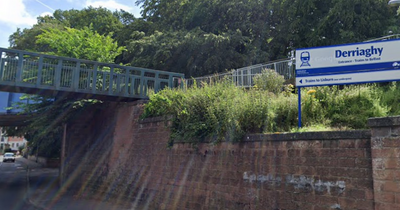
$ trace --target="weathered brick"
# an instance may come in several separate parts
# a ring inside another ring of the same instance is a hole
[[[353,198],[357,200],[364,200],[366,199],[366,195],[364,190],[355,189],[351,189],[347,191],[346,194],[348,197]]]
[[[358,139],[360,140],[356,140],[356,148],[365,148],[370,149],[371,147],[371,140],[369,139]]]
[[[375,202],[384,203],[395,203],[395,193],[387,192],[379,192],[381,193],[376,193],[375,196]]]
[[[356,142],[351,140],[339,140],[339,148],[355,148],[356,144]]]
[[[384,161],[383,162],[385,169],[400,169],[400,159],[398,158],[386,158],[382,160]]]
[[[377,202],[376,204],[375,202],[375,210],[395,210],[400,209],[400,204],[383,203],[381,203]]]
[[[340,203],[341,208],[346,209],[352,209],[356,208],[356,200],[348,198],[343,197],[339,197],[338,200],[339,205]]]
[[[342,159],[338,159],[338,166],[341,167],[355,167],[355,158],[340,158]]]
[[[370,158],[356,158],[355,161],[355,167],[360,168],[370,168],[368,169],[372,168],[372,159]]]
[[[400,186],[399,182],[391,181],[384,181],[382,191],[389,192],[393,192],[400,193]]]
[[[292,134],[286,134],[271,136],[256,133],[252,141],[235,144],[224,142],[214,145],[206,143],[195,145],[175,142],[172,148],[166,149],[170,134],[163,121],[140,122],[127,116],[139,117],[142,107],[126,105],[123,109],[113,109],[103,113],[111,121],[116,123],[111,126],[98,120],[92,123],[82,123],[75,133],[79,138],[70,140],[78,147],[81,141],[88,136],[99,136],[98,131],[103,130],[110,132],[102,145],[97,145],[92,157],[85,159],[86,166],[91,166],[107,154],[112,154],[112,158],[103,160],[104,165],[110,164],[104,171],[108,178],[101,183],[87,177],[94,175],[92,167],[87,167],[79,183],[84,183],[101,197],[106,193],[116,197],[126,196],[127,200],[138,199],[142,202],[149,201],[154,209],[289,209],[328,209],[337,204],[343,209],[371,209],[375,191],[392,190],[383,182],[372,183],[372,159],[369,139],[339,139],[335,136],[330,140],[317,139],[318,133],[300,135],[311,136],[313,140],[294,139]],[[395,162],[381,162],[397,171]],[[384,178],[394,178],[396,174],[385,174]],[[390,148],[394,154],[397,148]],[[79,166],[80,162],[76,162],[75,167]],[[383,175],[375,174],[375,178]],[[378,169],[375,163],[374,170]]]
[[[389,158],[399,156],[397,155],[396,155],[394,150],[392,149],[387,148],[384,148],[380,149],[372,149],[372,158]]]
[[[374,210],[375,206],[373,201],[369,200],[357,200],[356,203],[356,209],[365,210]]]

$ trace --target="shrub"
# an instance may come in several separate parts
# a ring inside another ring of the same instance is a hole
[[[375,117],[379,117],[386,116],[388,112],[387,107],[380,104],[380,100],[378,95],[376,93],[377,86],[373,85],[360,85],[358,86],[348,86],[339,91],[335,89],[335,93],[331,97],[327,97],[327,101],[329,105],[326,110],[327,110],[327,116],[330,116],[332,126],[346,126],[351,128],[356,129],[366,128],[366,123],[368,118]]]
[[[228,139],[235,141],[241,140],[244,135],[249,132],[262,132],[266,126],[268,115],[272,113],[267,108],[269,95],[265,91],[245,90],[237,87],[229,80],[225,79],[224,81],[212,85],[206,84],[202,84],[200,88],[196,86],[185,90],[176,90],[166,89],[150,96],[150,102],[146,104],[142,117],[151,117],[165,115],[172,115],[172,138],[190,142],[203,142],[206,138],[216,142]]]
[[[279,94],[275,97],[270,100],[271,108],[273,111],[273,118],[268,122],[270,126],[267,131],[272,132],[281,132],[290,131],[292,128],[297,126],[298,122],[298,102],[297,95],[284,93],[285,94]]]
[[[326,113],[322,103],[320,99],[316,97],[318,92],[319,92],[318,88],[304,88],[303,87],[301,97],[302,95],[302,122],[304,126],[309,126],[316,123],[321,124],[325,124],[325,117]]]
[[[388,107],[388,115],[400,115],[400,82],[392,82],[388,84],[380,87],[377,94],[380,96],[381,104]]]
[[[277,87],[282,88],[281,82],[277,82],[275,88],[260,88],[244,89],[236,87],[230,80],[226,79],[218,83],[195,85],[191,88],[183,89],[166,89],[150,95],[150,101],[146,104],[142,117],[150,117],[168,115],[173,116],[171,130],[171,144],[175,140],[179,140],[192,143],[202,142],[207,139],[216,142],[225,140],[240,141],[246,133],[282,132],[291,131],[297,127],[298,120],[297,95],[291,93],[291,90],[282,92],[277,91]],[[400,110],[391,108],[385,103],[397,104],[399,98],[396,94],[400,91],[396,83],[388,87],[384,86],[368,85],[348,86],[341,88],[337,86],[327,87],[302,88],[302,120],[304,126],[318,127],[319,131],[325,127],[329,128],[333,127],[357,129],[366,128],[367,118],[386,116],[390,111]],[[265,77],[269,80],[274,77]]]
[[[387,106],[381,104],[377,85],[368,85],[346,86],[340,89],[339,86],[323,87],[317,87],[313,93],[307,92],[311,90],[304,88],[304,93],[302,98],[304,105],[301,110],[304,112],[304,117],[307,121],[307,125],[316,124],[320,123],[335,127],[347,127],[355,129],[361,129],[366,128],[367,119],[371,117],[377,117],[386,116],[388,112]]]
[[[283,83],[285,82],[284,77],[276,72],[275,70],[271,69],[264,69],[261,74],[259,74],[254,77],[254,81],[256,88],[277,94],[281,92],[282,91]]]

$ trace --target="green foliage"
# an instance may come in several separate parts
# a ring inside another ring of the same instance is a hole
[[[22,30],[18,28],[16,32],[15,32],[9,37],[10,47],[14,49],[19,49],[29,51],[40,52],[44,52],[49,51],[48,47],[44,45],[38,45],[36,42],[36,37],[48,29],[62,29],[65,27],[56,21],[55,21],[53,22],[40,23],[35,25],[30,29],[24,29]]]
[[[312,125],[299,128],[298,127],[294,127],[289,131],[292,132],[320,132],[327,131],[342,130],[346,130],[349,128],[343,128],[341,129],[333,127],[330,127],[324,124],[314,124],[316,125]]]
[[[112,63],[116,56],[120,55],[124,49],[124,47],[118,47],[117,43],[112,39],[110,35],[106,36],[102,36],[88,27],[84,27],[84,28],[80,30],[71,28],[65,28],[65,30],[61,30],[56,28],[52,29],[51,28],[46,30],[41,34],[37,36],[37,43],[40,44],[48,45],[52,52],[55,52],[49,54],[56,54],[60,56],[63,56],[96,61],[101,62],[107,62]]]
[[[197,88],[196,84],[193,88],[174,90],[169,89],[151,95],[149,103],[145,105],[145,109],[142,118],[169,115],[173,116],[171,141],[178,140],[194,143],[210,140],[214,142],[229,140],[236,142],[241,140],[246,133],[290,132],[292,131],[303,132],[311,129],[316,130],[367,129],[367,119],[373,117],[381,117],[398,112],[399,88],[397,82],[382,86],[369,84],[363,85],[339,87],[340,86],[307,88],[302,88],[302,113],[303,129],[297,129],[298,106],[297,95],[287,91],[274,93],[256,88],[246,90],[236,87],[228,79],[212,85],[204,84]],[[291,90],[290,86],[282,89]]]
[[[184,73],[188,77],[206,75],[287,57],[289,52],[297,48],[356,42],[387,35],[389,30],[395,33],[399,32],[399,16],[395,16],[396,8],[387,6],[387,0],[366,0],[362,2],[358,1],[336,0],[309,0],[305,1],[291,0],[262,0],[258,1],[244,0],[233,0],[229,1],[215,0],[200,0],[196,1],[178,0],[137,0],[137,4],[141,5],[143,18],[136,18],[131,14],[123,10],[112,12],[104,8],[96,8],[90,7],[80,10],[54,11],[53,16],[39,17],[37,23],[30,29],[18,29],[10,38],[11,48],[44,52],[51,52],[47,44],[39,44],[35,41],[37,36],[53,27],[62,30],[66,27],[81,30],[88,26],[101,35],[110,35],[121,46],[128,50],[116,58],[117,63],[129,64],[135,66]]]
[[[253,132],[261,132],[274,129],[274,125],[270,123],[274,117],[273,109],[269,109],[269,102],[271,97],[276,97],[274,94],[256,90],[246,90],[236,87],[230,80],[226,79],[224,81],[213,85],[203,84],[199,87],[190,88],[183,90],[175,90],[167,89],[151,95],[149,103],[145,105],[145,109],[142,117],[151,117],[169,115],[173,115],[172,131],[172,135],[171,139],[192,142],[202,142],[207,139],[216,142],[224,140],[240,141],[246,133]]]
[[[263,69],[262,72],[254,77],[254,81],[256,88],[270,92],[276,94],[282,91],[283,85],[285,81],[284,77],[272,69]]]
[[[27,126],[15,128],[7,128],[6,133],[10,136],[24,136],[30,143],[30,149],[36,151],[39,155],[47,157],[55,157],[59,155],[60,151],[62,131],[62,125],[68,122],[69,119],[78,113],[81,108],[100,102],[97,100],[81,100],[77,101],[72,99],[59,97],[55,98],[51,98],[34,95],[25,95],[23,99],[28,99],[32,103],[27,104],[23,103],[17,103],[13,105],[13,108],[22,110],[21,113],[26,114],[30,114],[34,116],[29,122]],[[47,46],[47,53],[61,56],[65,56],[102,62],[113,62],[118,55],[120,55],[124,48],[118,46],[110,36],[101,35],[89,28],[85,27],[81,30],[69,28],[63,30],[56,28],[51,28],[47,29],[41,34],[37,36],[37,43]]]
[[[296,48],[355,42],[387,35],[388,30],[399,32],[399,16],[394,16],[396,8],[388,7],[387,0],[350,1],[346,0],[309,0],[305,1],[291,0],[233,0],[229,1],[215,0],[136,0],[142,7],[143,18],[136,18],[124,10],[112,12],[103,8],[86,8],[82,10],[54,11],[53,16],[39,17],[37,23],[30,29],[18,29],[9,39],[12,48],[106,62],[114,62],[149,68],[185,73],[186,77],[207,75],[287,57],[290,51]],[[288,131],[297,123],[297,98],[288,91],[280,93],[280,77],[266,83],[260,76],[257,86],[277,84],[272,87],[244,90],[233,87],[228,81],[212,87],[207,85],[197,88],[176,91],[166,90],[153,95],[143,117],[167,115],[174,115],[173,134],[179,138],[188,139],[195,137],[201,141],[209,137],[215,141],[226,139],[226,134],[231,139],[239,140],[246,132],[275,132]],[[364,128],[366,117],[400,113],[398,92],[399,88],[397,83],[389,87],[374,87],[370,86],[341,90],[333,88],[318,88],[311,94],[303,93],[303,118],[306,125],[347,126],[354,128]],[[57,126],[45,126],[45,122],[55,122],[58,126],[66,119],[62,112],[54,112],[46,118],[38,118],[37,126],[18,131],[35,136],[45,130],[40,136],[44,138],[46,132],[54,129],[55,135],[49,135],[49,139],[56,139]],[[74,109],[94,101],[79,102],[66,101],[63,105],[50,100],[43,100],[43,107],[25,107],[28,112],[46,115],[46,111],[56,109]],[[357,111],[357,107],[364,109]]]
[[[90,26],[92,27],[92,29],[101,35],[106,35],[118,32],[123,26],[119,17],[119,13],[122,16],[126,17],[126,15],[123,15],[124,11],[114,13],[109,10],[105,8],[100,7],[96,8],[90,6],[81,10],[76,10],[74,9],[62,11],[63,10],[56,10],[53,14],[53,19],[59,21],[63,25],[67,27],[78,29],[83,29]]]
[[[250,41],[241,35],[241,31],[230,31],[217,35],[213,33],[207,33],[198,28],[190,31],[169,31],[163,32],[157,31],[153,34],[142,38],[131,41],[127,48],[133,58],[129,63],[133,66],[139,66],[143,67],[184,73],[186,77],[199,76],[216,73],[230,69],[242,67],[245,60],[243,53],[239,53],[235,49],[240,48]]]
[[[400,82],[392,82],[388,84],[381,86],[378,90],[376,94],[380,96],[381,102],[381,104],[383,104],[387,105],[388,109],[388,115],[393,116],[400,115]]]
[[[281,53],[290,50],[303,47],[321,46],[344,43],[359,42],[367,40],[373,37],[379,37],[387,34],[389,26],[394,19],[399,19],[394,16],[395,8],[388,7],[387,2],[389,1],[381,0],[352,1],[342,0],[326,0],[328,1],[314,0],[301,1],[293,0],[272,0],[273,13],[271,18],[275,21],[280,21],[271,31],[271,35],[274,39],[271,44],[275,52]]]
[[[117,12],[114,14],[110,11],[104,8],[99,7],[99,8],[88,7],[81,10],[74,10],[76,9],[61,11],[63,10],[57,10],[50,16],[38,17],[37,22],[32,28],[19,29],[9,37],[10,47],[14,49],[18,49],[39,52],[49,52],[49,50],[45,44],[38,44],[36,37],[45,31],[51,29],[57,29],[62,30],[66,27],[80,30],[89,27],[101,35],[116,34],[121,30],[123,25],[120,21],[119,17],[124,16],[125,18],[124,12]]]
[[[290,131],[292,128],[297,126],[298,112],[297,94],[287,93],[279,94],[271,100],[270,106],[274,113],[273,117],[269,122],[272,128],[263,132],[279,132]]]
[[[315,88],[315,93],[310,93],[313,89],[309,90],[305,89],[303,95],[305,95],[303,101],[304,104],[310,103],[311,100],[314,104],[315,108],[306,110],[305,106],[303,108],[305,115],[310,115],[322,119],[326,119],[331,122],[324,122],[329,124],[331,127],[346,127],[356,129],[366,128],[367,119],[371,117],[380,117],[385,116],[389,113],[388,111],[387,104],[383,104],[380,99],[380,88],[375,85],[360,85],[354,86],[346,86],[341,89],[337,86],[329,87],[323,87]],[[315,122],[317,119],[312,119],[307,122]],[[317,123],[324,123],[320,121]]]
[[[321,121],[325,119],[325,107],[323,107],[319,100],[315,97],[316,93],[314,89],[310,89],[310,90],[303,88],[302,99],[302,121],[303,125],[308,126],[309,126],[316,123],[324,123]],[[325,105],[330,106],[330,103]]]

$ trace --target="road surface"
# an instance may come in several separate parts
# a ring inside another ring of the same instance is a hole
[[[35,210],[37,209],[33,206],[28,203],[30,202],[26,202],[27,190],[26,168],[24,164],[18,160],[14,163],[9,162],[3,163],[3,156],[0,156],[0,209],[26,210]]]

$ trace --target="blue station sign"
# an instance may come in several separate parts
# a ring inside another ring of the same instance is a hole
[[[330,85],[351,84],[376,82],[393,81],[400,80],[400,39],[392,40],[341,45],[301,49],[296,50],[296,83],[297,87],[323,86]]]

